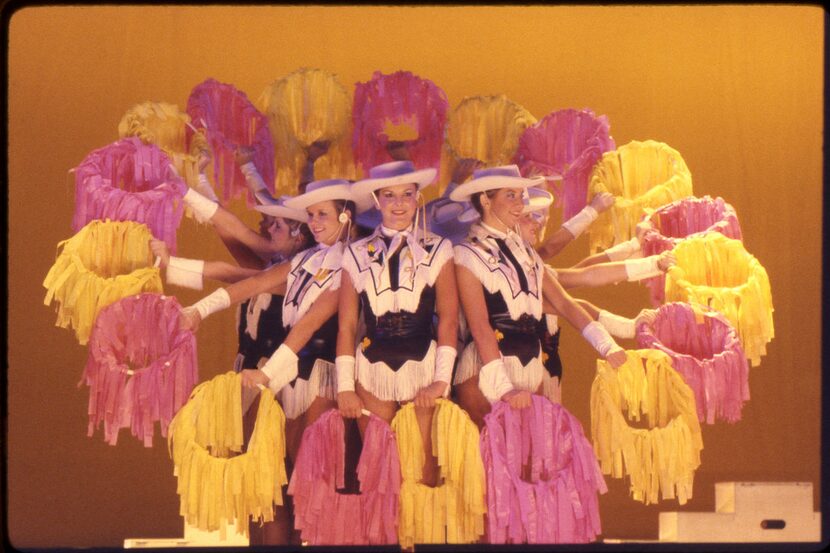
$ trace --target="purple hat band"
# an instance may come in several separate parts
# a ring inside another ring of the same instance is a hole
[[[413,163],[410,161],[397,161],[379,165],[374,167],[369,170],[369,178],[374,179],[387,179],[415,172],[416,170]]]
[[[473,172],[473,179],[484,178],[482,177],[498,176],[522,178],[522,176],[517,165],[508,165],[504,166],[480,169]]]

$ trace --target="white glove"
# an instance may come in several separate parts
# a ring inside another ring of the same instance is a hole
[[[269,379],[268,387],[275,395],[286,385],[296,378],[298,371],[298,356],[286,345],[283,343],[260,369]]]
[[[272,205],[276,202],[268,190],[266,185],[253,162],[248,162],[240,166],[241,171],[245,177],[246,185],[254,196],[259,204],[264,205]]]
[[[355,357],[350,355],[340,355],[335,358],[335,366],[337,377],[337,392],[355,391]]]
[[[223,288],[219,288],[209,295],[195,303],[192,307],[198,311],[202,321],[210,315],[216,312],[220,311],[229,307],[231,303],[229,293]]]
[[[203,260],[190,259],[170,256],[166,272],[166,279],[167,283],[183,287],[199,290],[203,290],[203,277],[205,261]]]
[[[639,259],[626,259],[624,263],[628,281],[636,281],[661,275],[664,272],[659,269],[658,263],[659,255],[651,256]]]
[[[192,210],[198,222],[204,222],[209,221],[220,206],[190,187],[182,199]]]
[[[635,257],[639,258],[642,257],[641,250],[641,246],[637,237],[633,238],[604,250],[604,252],[610,261],[618,261]]]
[[[598,217],[598,213],[592,206],[587,205],[577,214],[561,225],[564,228],[576,238],[580,236],[591,224]]]
[[[611,353],[622,349],[613,339],[606,329],[598,321],[593,321],[583,328],[582,333],[583,337],[597,350],[601,357],[605,358]]]
[[[599,311],[598,321],[610,334],[619,338],[634,338],[635,334],[635,320],[626,318],[609,312],[604,310]]]
[[[433,382],[439,381],[447,383],[449,385],[451,382],[453,366],[458,353],[455,348],[451,346],[444,345],[438,347],[436,354],[435,370]]]
[[[479,375],[479,387],[487,399],[492,403],[500,400],[503,395],[513,390],[514,388],[508,377],[506,368],[503,359],[499,357],[482,366]]]
[[[195,188],[197,191],[212,201],[218,204],[219,200],[211,184],[207,177],[204,173],[200,173],[198,177],[198,183]]]

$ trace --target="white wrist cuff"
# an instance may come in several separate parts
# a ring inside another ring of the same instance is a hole
[[[601,357],[605,358],[611,352],[621,348],[616,343],[606,329],[598,321],[593,321],[583,328],[582,333],[583,337],[597,350]]]
[[[454,363],[457,356],[457,352],[455,348],[451,346],[444,345],[437,347],[435,367],[433,382],[437,381],[441,381],[449,384],[451,381]]]
[[[598,213],[592,206],[586,206],[578,213],[570,219],[561,225],[576,238],[580,236],[591,224],[598,217]]]
[[[192,306],[198,311],[202,320],[206,319],[210,315],[229,307],[231,303],[229,293],[223,288],[219,288],[204,298],[200,300]]]
[[[639,252],[641,247],[638,239],[635,236],[634,238],[611,247],[605,250],[604,252],[610,261],[619,261],[630,258],[637,252]]]
[[[296,378],[298,371],[298,356],[286,345],[283,343],[260,369],[269,379],[268,387],[275,395],[286,385]]]
[[[198,221],[203,222],[209,221],[218,209],[219,205],[204,196],[190,187],[183,198],[185,204],[191,208]]]
[[[626,259],[624,263],[628,281],[636,281],[657,276],[663,273],[658,266],[658,262],[659,256],[655,255],[639,259]]]
[[[240,166],[240,170],[246,178],[246,182],[252,191],[262,190],[267,188],[260,175],[254,163],[250,161]]]
[[[502,358],[500,357],[482,366],[479,375],[479,387],[486,398],[492,403],[500,400],[503,395],[513,390],[513,386],[510,381]]]
[[[211,184],[206,175],[201,172],[198,177],[198,183],[195,189],[200,193],[212,201],[218,204],[219,200]]]
[[[335,366],[337,377],[337,392],[355,391],[355,357],[350,355],[340,355],[335,358]]]
[[[626,318],[609,312],[604,310],[599,310],[598,322],[612,335],[619,338],[634,338],[635,334],[635,320]]]
[[[205,261],[203,260],[190,259],[171,256],[166,271],[166,280],[168,284],[199,290],[203,290],[203,277]]]

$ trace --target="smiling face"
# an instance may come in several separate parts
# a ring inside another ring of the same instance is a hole
[[[544,230],[547,222],[547,215],[545,211],[540,210],[527,213],[523,213],[519,220],[519,228],[520,234],[524,240],[530,244],[534,244],[538,241],[542,239]]]
[[[484,193],[481,198],[481,202],[484,212],[481,220],[486,224],[503,231],[514,228],[521,216],[524,206],[522,194],[523,188],[501,188],[490,198]]]
[[[296,248],[298,240],[296,236],[292,236],[290,223],[285,219],[264,214],[259,226],[259,234],[270,241],[274,248],[274,253],[289,255],[293,254]]]
[[[308,226],[316,242],[331,245],[336,241],[340,233],[343,224],[338,220],[339,212],[335,203],[333,200],[326,200],[313,204],[305,209],[308,215]]]
[[[418,188],[414,182],[381,188],[375,192],[382,218],[383,225],[393,230],[403,230],[411,225],[417,209]]]

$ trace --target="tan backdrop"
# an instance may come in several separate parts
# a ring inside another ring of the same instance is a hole
[[[720,195],[736,207],[748,249],[766,267],[772,286],[777,334],[760,366],[750,371],[751,398],[739,423],[704,426],[702,464],[695,478],[694,499],[681,508],[672,500],[648,508],[630,499],[625,482],[608,479],[609,492],[600,499],[604,538],[657,538],[657,515],[660,510],[712,511],[715,481],[812,481],[818,501],[820,465],[820,336],[823,14],[819,7],[374,7],[51,7],[23,9],[11,18],[9,50],[9,110],[8,515],[12,543],[17,547],[120,546],[129,537],[174,537],[183,534],[171,462],[160,436],[149,450],[123,430],[117,446],[106,446],[100,433],[86,437],[87,388],[77,386],[88,353],[70,331],[55,327],[55,308],[43,306],[43,279],[54,260],[56,243],[71,236],[73,185],[68,173],[89,151],[117,140],[117,123],[128,108],[143,101],[166,101],[184,108],[191,88],[209,76],[234,85],[255,99],[267,84],[304,65],[334,71],[347,88],[379,71],[409,70],[442,86],[454,107],[467,95],[504,93],[540,118],[555,109],[588,107],[609,117],[616,144],[648,139],[663,141],[682,153],[692,173],[695,195]],[[595,355],[571,327],[563,329],[564,403],[590,432],[588,402]],[[198,336],[202,380],[230,369],[236,346],[232,310],[204,322]],[[646,289],[631,282],[578,294],[615,312],[632,317],[647,303]],[[179,230],[180,253],[188,257],[229,259],[216,235],[187,218]],[[587,254],[587,237],[579,238],[554,263],[566,267]],[[200,294],[169,288],[186,305]],[[236,202],[230,206],[252,224],[258,219]]]

